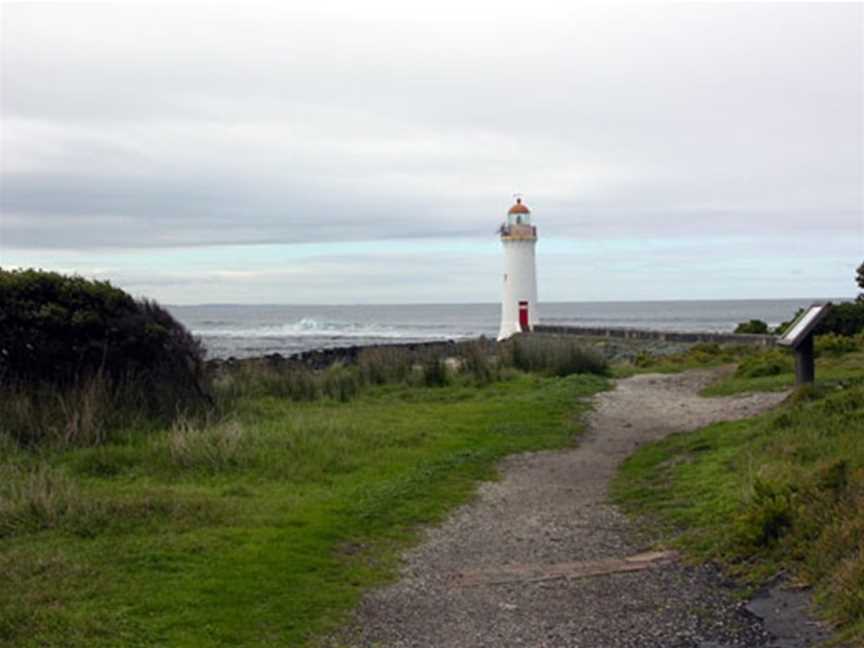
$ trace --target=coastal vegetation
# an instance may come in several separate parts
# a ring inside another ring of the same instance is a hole
[[[0,646],[177,645],[301,645],[338,624],[367,587],[394,576],[399,552],[416,537],[417,530],[470,497],[478,481],[495,477],[495,463],[509,453],[567,446],[578,436],[588,396],[607,386],[605,360],[571,340],[518,338],[505,345],[474,342],[454,346],[445,357],[424,349],[382,348],[363,350],[355,363],[313,368],[286,359],[199,364],[198,343],[155,304],[134,300],[107,284],[33,271],[3,274],[2,313],[25,337],[3,337],[0,400]],[[39,354],[42,342],[58,350],[57,373],[47,357],[38,372],[27,364],[27,353]],[[180,399],[161,401],[156,397],[194,378],[197,384]],[[179,349],[189,373],[171,373]],[[61,322],[78,317],[83,323],[66,328]],[[128,359],[115,348],[138,349]]]
[[[108,284],[41,272],[0,272],[0,364],[0,646],[307,644],[342,621],[366,588],[394,577],[400,551],[416,539],[420,525],[433,523],[471,496],[478,481],[495,477],[495,462],[510,453],[568,446],[578,437],[588,397],[608,386],[607,375],[727,366],[705,396],[792,388],[795,376],[790,352],[743,345],[697,344],[673,354],[641,354],[614,368],[576,337],[518,336],[501,345],[479,340],[441,349],[392,347],[365,348],[351,361],[316,367],[282,357],[206,363],[199,342],[157,304],[132,298]],[[864,516],[864,332],[853,336],[827,332],[816,337],[817,386],[794,392],[778,410],[747,421],[719,424],[643,447],[624,464],[614,487],[616,501],[654,524],[664,543],[683,548],[695,558],[715,561],[755,586],[781,571],[814,588],[823,613],[850,638],[864,638]],[[56,349],[58,362],[52,365],[45,349]]]
[[[864,261],[857,267],[855,278],[857,286],[861,291],[854,301],[846,301],[834,304],[828,314],[815,330],[818,335],[854,336],[864,332]],[[739,323],[734,332],[741,334],[767,334],[782,335],[797,317],[803,313],[805,309],[799,309],[792,318],[780,324],[772,330],[767,323],[761,320],[755,319]]]
[[[783,573],[793,584],[812,587],[822,616],[837,627],[841,639],[860,641],[864,635],[864,442],[864,334],[852,337],[830,334],[817,337],[817,385],[795,390],[778,409],[753,419],[715,425],[693,432],[675,435],[641,448],[624,463],[613,488],[615,499],[628,510],[654,526],[663,544],[681,548],[694,559],[717,561],[731,574],[756,587]],[[782,350],[754,351],[737,350],[737,367],[705,391],[709,395],[726,395],[751,391],[792,389],[794,376],[791,354]],[[730,359],[719,350],[713,354],[723,361]],[[714,358],[705,365],[719,364]]]
[[[127,429],[97,446],[24,449],[4,435],[0,484],[0,572],[0,644],[9,646],[178,645],[300,645],[339,622],[367,587],[395,575],[397,553],[414,539],[418,525],[433,522],[471,495],[478,480],[494,478],[496,461],[509,453],[568,446],[579,433],[578,415],[587,405],[579,399],[606,387],[604,378],[584,373],[562,378],[515,373],[482,387],[458,380],[441,388],[392,383],[370,388],[347,403],[333,398],[300,402],[274,396],[239,397],[231,417],[212,421],[180,419],[165,429]]]
[[[48,440],[72,443],[98,443],[113,429],[131,424],[169,423],[178,411],[200,408],[209,398],[204,391],[204,350],[201,343],[156,302],[134,298],[109,283],[36,270],[0,270],[0,416],[2,432],[25,446]]]
[[[761,320],[756,319],[752,319],[746,322],[739,323],[733,333],[740,334],[769,334],[769,328],[767,323]]]

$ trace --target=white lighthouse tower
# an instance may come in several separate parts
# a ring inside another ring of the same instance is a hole
[[[537,239],[537,229],[531,223],[531,212],[522,202],[521,198],[517,198],[516,203],[509,210],[506,223],[501,226],[500,232],[505,254],[505,267],[501,325],[497,340],[501,341],[521,331],[531,331],[538,320],[537,309],[537,287],[535,261],[535,247]]]

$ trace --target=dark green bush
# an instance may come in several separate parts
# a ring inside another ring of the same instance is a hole
[[[7,271],[0,269],[0,380],[7,383],[72,385],[100,373],[112,382],[145,378],[153,391],[151,395],[157,400],[171,396],[181,398],[190,393],[200,393],[204,353],[202,345],[164,309],[153,301],[136,299],[105,282],[35,270],[19,270]]]
[[[860,300],[864,297],[864,261],[856,268],[856,282],[858,286],[862,291],[857,298]]]
[[[20,442],[34,443],[47,439],[86,444],[100,443],[112,428],[135,423],[139,417],[170,420],[181,410],[197,407],[208,399],[203,386],[203,346],[180,324],[156,302],[136,299],[108,283],[36,270],[0,271],[0,429]]]
[[[826,334],[831,333],[843,336],[853,336],[864,331],[864,301],[858,301],[856,302],[845,302],[833,305],[829,313],[817,328],[816,334]]]
[[[735,334],[766,334],[769,332],[769,328],[766,322],[756,319],[752,319],[747,322],[739,323],[734,331]]]
[[[816,335],[834,334],[844,336],[854,336],[864,331],[864,300],[860,299],[854,302],[844,302],[837,304],[833,304],[830,311],[815,330]],[[799,309],[791,319],[782,323],[772,331],[777,335],[782,335],[791,325],[793,321],[803,313],[805,309]]]

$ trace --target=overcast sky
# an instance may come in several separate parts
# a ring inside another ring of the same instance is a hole
[[[862,4],[671,4],[580,7],[578,3],[520,2],[518,11],[497,3],[380,3],[363,1],[336,5],[309,1],[215,9],[199,5],[4,5],[2,11],[2,124],[0,266],[44,267],[106,279],[135,293],[175,304],[212,302],[323,303],[488,302],[499,300],[503,259],[495,231],[517,192],[522,192],[539,228],[538,270],[541,301],[845,296],[855,293],[854,269],[864,258]]]

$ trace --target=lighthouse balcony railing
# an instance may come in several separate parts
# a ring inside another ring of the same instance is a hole
[[[537,237],[536,227],[531,225],[516,225],[502,224],[499,231],[502,238],[513,239],[523,239],[527,240],[536,239]]]

